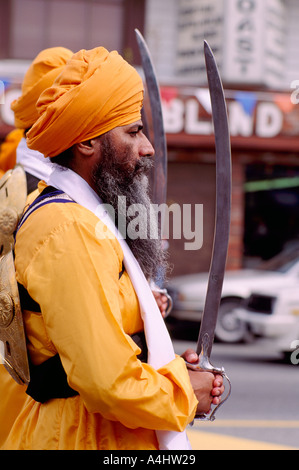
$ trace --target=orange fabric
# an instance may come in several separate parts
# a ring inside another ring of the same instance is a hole
[[[16,164],[16,150],[20,141],[24,136],[24,131],[21,129],[15,129],[8,134],[5,139],[1,145],[0,150],[0,178],[9,170],[13,168]]]
[[[24,405],[25,401],[29,398],[26,394],[26,386],[24,386],[17,384],[7,371],[4,366],[5,365],[0,365],[0,373],[1,395],[0,418],[0,451],[8,436],[14,422],[21,410]]]
[[[27,143],[28,147],[51,157],[56,156],[76,143],[96,137],[116,127],[130,124],[140,119],[143,96],[143,87],[142,80],[137,71],[131,66],[115,51],[109,52],[102,46],[88,51],[82,50],[73,55],[62,72],[51,87],[46,90],[40,97],[37,104],[40,117],[27,134]]]
[[[22,95],[10,105],[15,115],[15,127],[23,129],[27,129],[31,127],[38,117],[38,113],[36,107],[36,103],[40,95],[46,88],[50,87],[65,65],[67,61],[73,54],[71,50],[61,47],[55,47],[42,50],[33,61],[25,75],[22,87]]]
[[[139,348],[130,336],[142,330],[143,324],[136,294],[127,271],[118,279],[123,263],[123,252],[117,239],[109,231],[99,240],[95,235],[100,220],[91,212],[78,204],[47,204],[32,213],[17,234],[15,252],[17,280],[28,290],[31,297],[40,305],[41,313],[23,311],[29,356],[34,364],[39,364],[58,352],[70,385],[79,395],[65,399],[53,399],[41,405],[28,397],[14,424],[3,449],[16,450],[153,450],[157,449],[157,441],[154,429],[183,431],[194,416],[197,403],[183,358],[178,357],[158,370],[138,360]]]

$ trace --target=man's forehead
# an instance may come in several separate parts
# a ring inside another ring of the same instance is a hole
[[[134,127],[138,128],[139,127],[143,127],[143,124],[141,119],[137,121],[126,126],[122,126],[128,128]]]
[[[120,131],[124,131],[125,132],[129,130],[142,130],[143,128],[143,124],[142,120],[139,120],[129,124],[122,126],[120,126],[116,127],[107,133],[107,134],[116,132]]]

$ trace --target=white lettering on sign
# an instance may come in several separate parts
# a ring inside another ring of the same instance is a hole
[[[283,128],[284,115],[280,108],[274,103],[270,102],[258,102],[254,113],[248,113],[239,101],[230,101],[228,104],[228,113],[230,132],[232,136],[236,137],[238,136],[247,138],[255,135],[261,138],[272,138],[280,134]],[[196,99],[191,97],[185,101],[176,98],[167,103],[162,100],[165,131],[170,134],[186,133],[188,135],[213,135],[213,128],[212,117],[208,120],[201,119],[199,115],[200,105]]]
[[[198,119],[199,109],[199,105],[198,101],[194,99],[191,99],[186,102],[185,115],[185,132],[188,134],[206,135],[210,135],[213,130],[212,123],[208,121],[201,121]]]
[[[184,128],[184,104],[181,100],[177,99],[172,99],[171,102],[162,101],[163,111],[163,116],[165,128],[167,133],[171,133],[173,134],[182,132]]]
[[[235,82],[237,81],[250,83],[255,82],[260,80],[262,65],[262,58],[263,50],[262,46],[263,15],[264,7],[263,2],[256,0],[228,0],[227,5],[227,13],[229,20],[226,25],[226,59],[224,62],[224,76],[227,81]]]
[[[258,107],[256,129],[256,133],[258,137],[267,138],[271,138],[277,136],[281,132],[283,124],[283,114],[281,110],[273,103],[260,103]]]
[[[240,102],[230,102],[229,105],[230,128],[230,132],[232,136],[238,136],[240,135],[246,137],[253,135],[254,129],[254,117],[245,112]]]
[[[226,0],[225,42],[222,76],[224,81],[232,83],[265,84],[274,87],[281,87],[284,76],[285,46],[287,25],[286,20],[286,6],[284,0]]]

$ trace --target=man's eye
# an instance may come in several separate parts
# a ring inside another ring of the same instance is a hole
[[[129,133],[132,137],[136,137],[137,135],[142,133],[143,129],[143,127],[141,126],[137,126],[139,127],[134,129],[136,130],[133,130],[133,129],[129,131]]]

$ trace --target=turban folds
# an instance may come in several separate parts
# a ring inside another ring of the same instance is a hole
[[[43,50],[38,54],[31,64],[25,75],[22,85],[22,94],[18,99],[13,101],[10,108],[13,110],[15,119],[15,126],[20,129],[27,129],[31,127],[38,118],[38,113],[36,107],[36,103],[40,95],[46,88],[50,87],[65,65],[67,61],[74,54],[71,50],[61,47],[56,47]]]
[[[142,80],[137,71],[130,65],[115,51],[109,52],[102,46],[91,50],[82,50],[76,53],[68,62],[63,71],[51,86],[39,98],[37,106],[40,117],[27,134],[27,143],[28,147],[41,152],[46,156],[56,156],[73,145],[103,134],[116,127],[128,125],[141,119],[141,110],[143,98],[143,85]]]

